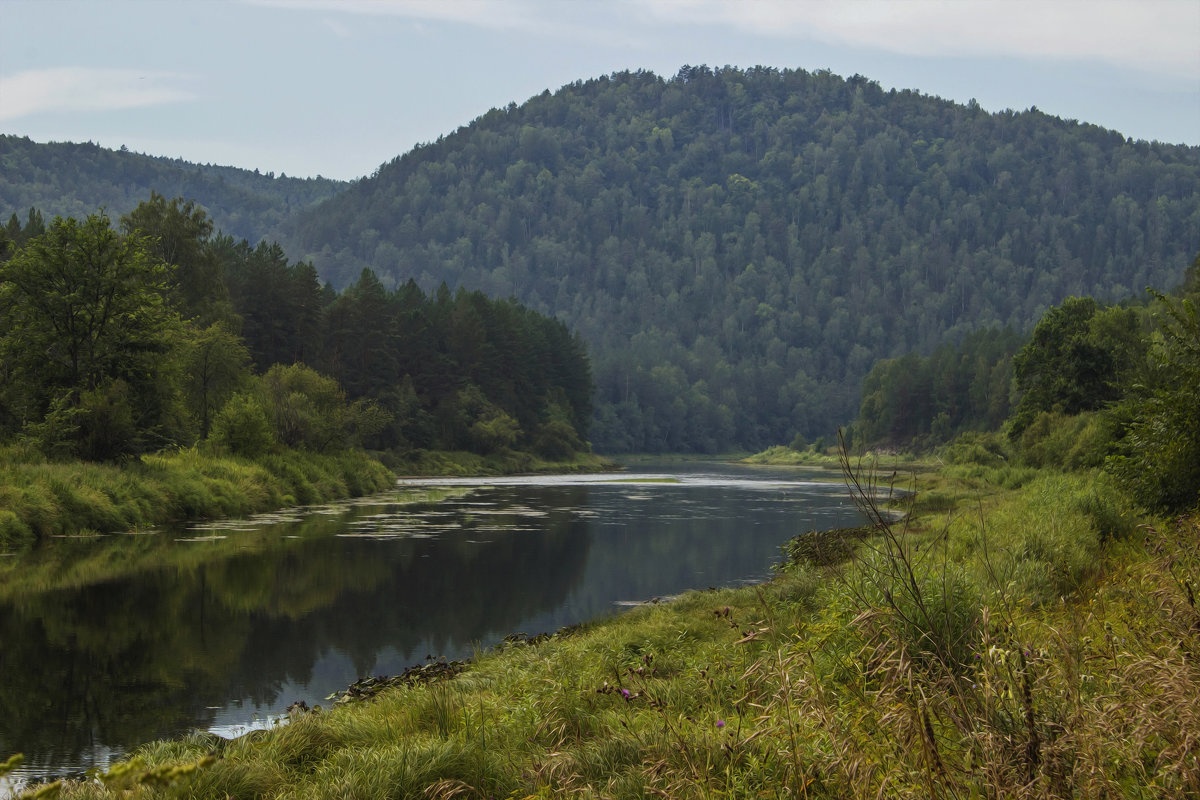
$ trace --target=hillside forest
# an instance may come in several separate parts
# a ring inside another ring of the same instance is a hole
[[[348,339],[323,326],[342,324],[332,302],[401,305],[421,297],[430,305],[506,303],[565,323],[589,353],[594,390],[587,433],[597,452],[719,452],[825,439],[852,420],[880,386],[871,369],[882,359],[903,373],[917,360],[975,348],[996,374],[972,377],[971,406],[931,418],[932,430],[864,430],[875,441],[959,430],[961,414],[1001,421],[1010,402],[1004,363],[1047,311],[1070,297],[1093,297],[1101,306],[1177,284],[1200,245],[1200,148],[1130,140],[1113,131],[1031,110],[991,112],[910,91],[885,91],[867,78],[785,69],[699,66],[665,77],[639,70],[577,82],[485,114],[456,131],[406,153],[353,184],[292,179],[73,145],[0,137],[0,214],[18,213],[24,226],[29,205],[80,219],[101,207],[126,216],[152,191],[194,202],[214,226],[205,246],[221,255],[224,286],[258,370],[299,359],[328,373],[348,367]],[[369,390],[400,376],[390,409],[405,409],[403,376],[429,362],[399,354]],[[425,443],[441,423],[424,421],[392,436]],[[278,314],[255,316],[258,296],[282,305]],[[373,380],[360,375],[344,384],[355,398]],[[408,335],[398,322],[382,338]]]
[[[1200,264],[1198,255],[1170,296],[1153,290],[1147,298],[1107,306],[1091,297],[1070,297],[1044,313],[1028,336],[1015,336],[1010,329],[981,330],[966,337],[958,346],[943,346],[927,357],[910,354],[877,362],[864,380],[859,418],[846,434],[860,449],[939,450],[947,461],[998,467],[1009,465],[1072,471],[1102,469],[1112,473],[1142,507],[1165,513],[1191,510],[1200,498]],[[804,442],[796,442],[789,450],[805,450]]]
[[[14,216],[0,235],[0,439],[34,448],[46,457],[103,461],[200,443],[216,453],[254,457],[281,446],[322,453],[360,446],[396,459],[423,449],[464,450],[483,454],[517,449],[558,460],[585,449],[592,391],[589,363],[580,341],[561,323],[508,300],[490,300],[478,291],[442,289],[429,295],[410,282],[388,291],[367,271],[339,294],[320,282],[311,264],[289,261],[279,244],[251,243],[214,232],[213,220],[194,203],[153,194],[115,224],[102,212],[47,221],[34,209],[23,223]]]
[[[591,348],[597,391],[592,440],[598,451],[717,451],[832,436],[860,407],[860,383],[878,359],[930,353],[979,329],[997,327],[1027,333],[1048,308],[1073,295],[1111,302],[1177,283],[1200,246],[1200,148],[1130,140],[1113,131],[1031,110],[993,113],[910,91],[885,91],[868,79],[799,70],[686,67],[668,79],[648,72],[621,73],[575,83],[484,115],[457,131],[397,158],[336,196],[299,214],[280,239],[337,287],[353,281],[369,266],[388,287],[414,280],[429,292],[443,282],[508,297],[567,322]]]
[[[345,182],[322,178],[292,178],[285,175],[145,155],[123,148],[114,151],[92,143],[51,142],[38,144],[24,137],[0,134],[0,204],[5,220],[11,212],[23,216],[33,207],[48,219],[58,216],[82,219],[102,208],[115,219],[130,212],[154,192],[167,197],[185,197],[207,211],[224,233],[253,243],[277,238],[275,231],[299,210],[330,198],[348,186]]]

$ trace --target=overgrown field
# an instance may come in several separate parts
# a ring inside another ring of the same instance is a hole
[[[765,586],[694,593],[548,638],[508,644],[480,656],[458,674],[389,689],[372,698],[294,714],[287,725],[228,741],[206,734],[151,745],[92,783],[30,789],[68,797],[305,798],[677,798],[1200,797],[1200,619],[1194,595],[1200,576],[1200,519],[1142,520],[1102,475],[960,465],[926,477],[900,502],[913,513],[900,520],[885,507],[892,486],[911,489],[903,475],[878,477],[849,464],[858,498],[875,523],[868,529],[807,534],[793,541],[778,577]]]
[[[329,455],[289,450],[252,459],[206,455],[194,449],[140,457],[122,465],[80,462],[53,463],[16,445],[0,451],[0,546],[16,546],[43,536],[115,532],[160,525],[172,521],[243,516],[258,512],[379,492],[393,484],[394,478],[387,468],[360,451],[349,450]]]

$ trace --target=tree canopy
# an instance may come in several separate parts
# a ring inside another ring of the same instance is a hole
[[[102,213],[79,220],[55,218],[45,233],[35,237],[0,267],[0,358],[6,373],[0,395],[9,425],[43,425],[43,439],[53,447],[62,445],[87,457],[105,458],[160,443],[146,437],[170,437],[174,399],[168,374],[174,367],[168,355],[179,332],[178,314],[166,301],[171,269],[148,253],[148,241],[136,235],[121,236]]]
[[[865,78],[793,70],[686,67],[673,77],[630,71],[577,83],[486,114],[442,139],[409,152],[327,202],[299,214],[284,241],[337,287],[350,284],[369,266],[386,287],[413,281],[428,293],[445,284],[518,299],[536,311],[562,318],[583,336],[593,354],[597,387],[596,447],[606,450],[710,450],[759,446],[829,433],[854,416],[862,379],[878,359],[930,353],[980,327],[1028,331],[1047,309],[1074,295],[1111,300],[1172,283],[1200,245],[1200,148],[1132,141],[1112,131],[1031,111],[994,113],[907,91],[887,91]]]
[[[389,291],[367,270],[340,295],[319,283],[312,264],[291,262],[278,244],[251,244],[213,233],[213,221],[191,202],[154,195],[123,218],[119,232],[102,212],[84,220],[56,217],[43,232],[38,214],[14,228],[0,270],[0,435],[24,437],[52,456],[110,460],[171,444],[186,445],[212,437],[217,447],[252,456],[277,445],[323,451],[357,445],[405,453],[424,448],[493,452],[516,448],[559,459],[586,449],[593,390],[587,351],[562,322],[530,311],[514,301],[493,301],[478,292],[440,290],[428,296],[412,282]]]

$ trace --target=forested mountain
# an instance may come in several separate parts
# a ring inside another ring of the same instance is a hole
[[[1200,246],[1200,148],[1128,140],[1115,132],[1030,111],[992,113],[913,92],[886,91],[865,78],[793,70],[684,67],[673,79],[636,71],[580,82],[485,115],[434,143],[403,155],[329,201],[301,213],[285,240],[289,252],[313,262],[323,278],[344,286],[368,266],[389,286],[413,279],[428,292],[442,283],[509,297],[566,320],[590,345],[598,394],[592,438],[597,450],[702,450],[758,446],[824,434],[856,416],[860,382],[876,359],[931,351],[979,327],[1004,326],[1026,332],[1048,307],[1073,294],[1113,299],[1176,283]]]
[[[265,238],[273,238],[282,221],[300,211],[341,191],[348,184],[324,178],[298,179],[223,166],[203,165],[103,148],[91,143],[36,143],[24,137],[0,135],[0,224],[16,214],[23,222],[30,208],[40,209],[47,222],[54,216],[84,218],[101,207],[114,217],[130,212],[153,192],[168,197],[185,197],[204,207],[224,233],[256,243]]]

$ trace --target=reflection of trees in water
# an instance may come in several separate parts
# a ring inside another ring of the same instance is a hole
[[[379,650],[389,646],[406,655],[430,640],[437,647],[465,645],[562,603],[586,563],[589,541],[568,510],[586,500],[586,489],[555,493],[558,511],[542,517],[496,515],[473,519],[467,507],[447,522],[462,529],[436,538],[377,541],[306,535],[242,553],[232,548],[213,548],[214,559],[197,565],[122,572],[120,578],[96,582],[79,589],[39,592],[0,606],[0,751],[22,749],[35,761],[49,765],[78,763],[79,754],[97,745],[128,746],[213,721],[211,707],[248,697],[261,704],[273,703],[283,682],[308,682],[317,658],[335,648],[349,654],[359,671],[369,670]]]

